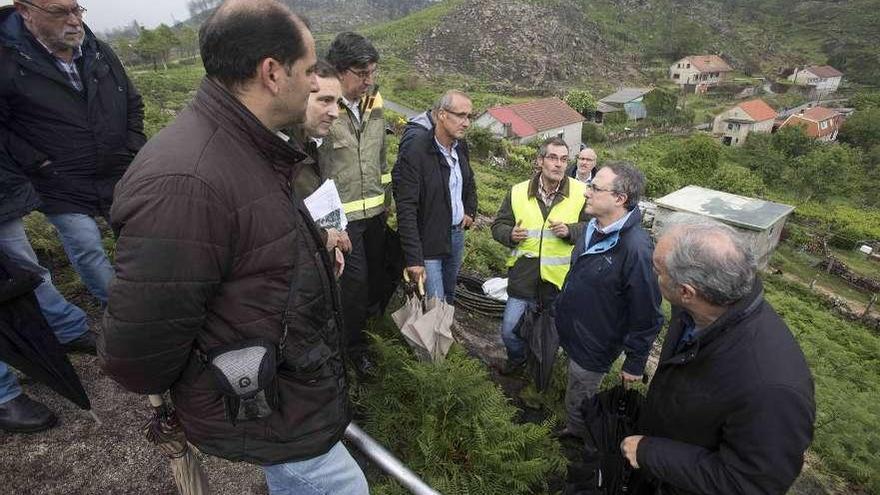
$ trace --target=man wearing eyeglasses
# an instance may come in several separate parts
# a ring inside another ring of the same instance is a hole
[[[323,175],[336,183],[349,224],[347,230],[353,248],[346,259],[346,268],[340,280],[345,311],[345,321],[348,353],[357,371],[362,374],[370,371],[372,364],[365,353],[367,344],[364,330],[368,314],[378,314],[383,295],[384,276],[386,186],[391,180],[387,170],[383,101],[376,84],[378,72],[379,54],[370,41],[357,33],[343,32],[336,37],[329,48],[326,59],[339,72],[342,91],[339,118],[332,126],[324,144],[319,149],[319,161]]]
[[[575,245],[571,258],[571,268],[561,294],[557,299],[555,319],[561,345],[570,358],[566,399],[567,420],[562,435],[583,436],[586,430],[580,406],[584,400],[594,395],[604,376],[621,353],[626,354],[620,376],[625,384],[641,380],[650,350],[664,320],[660,310],[661,296],[652,264],[653,245],[650,236],[642,227],[638,203],[645,184],[644,175],[628,162],[610,162],[600,169],[586,191],[585,211],[593,217]]]
[[[587,147],[583,147],[576,156],[576,162],[570,166],[566,171],[566,175],[576,179],[583,183],[590,184],[598,171],[597,164],[597,155],[594,149]]]
[[[451,90],[436,101],[432,113],[434,124],[433,132],[420,133],[414,137],[403,153],[399,153],[393,172],[393,186],[398,216],[398,225],[407,271],[411,281],[425,279],[426,296],[453,303],[455,286],[464,251],[464,231],[470,228],[476,215],[477,199],[474,175],[469,163],[468,147],[463,138],[470,124],[472,105],[470,98],[462,92]]]
[[[83,22],[84,9],[73,0],[15,0],[14,6],[0,9],[0,141],[6,148],[11,164],[25,174],[38,192],[43,204],[39,209],[57,229],[68,257],[90,292],[101,304],[106,304],[108,287],[113,269],[103,248],[101,234],[95,220],[96,216],[108,217],[115,186],[146,139],[143,132],[143,104],[140,96],[128,78],[121,63],[108,45],[98,40]]]
[[[511,374],[521,369],[526,362],[526,343],[513,331],[527,309],[533,308],[540,302],[549,310],[563,284],[569,269],[569,263],[574,242],[583,230],[587,217],[584,211],[584,184],[564,175],[569,153],[568,145],[561,138],[553,137],[547,139],[540,147],[536,161],[539,171],[530,179],[513,186],[501,205],[492,226],[493,239],[511,249],[507,260],[508,272],[508,297],[501,325],[501,334],[507,350],[508,360],[501,370],[501,374]]]

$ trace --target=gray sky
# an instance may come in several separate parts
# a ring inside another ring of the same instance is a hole
[[[163,22],[170,25],[172,21],[172,17],[178,21],[186,20],[189,16],[186,6],[188,0],[79,0],[80,4],[88,9],[84,20],[94,31],[102,31],[126,25],[135,20],[149,28],[155,27]],[[6,5],[11,4],[13,0],[0,0],[0,5]]]

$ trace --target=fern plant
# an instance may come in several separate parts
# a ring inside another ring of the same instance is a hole
[[[455,344],[444,362],[437,364],[418,362],[403,344],[374,335],[374,349],[379,370],[375,380],[365,386],[357,401],[366,414],[365,429],[400,458],[434,488],[447,495],[484,494],[510,495],[532,493],[538,490],[547,490],[547,480],[564,472],[566,463],[557,441],[550,437],[553,421],[542,424],[516,424],[517,410],[491,380],[481,362],[467,356],[462,348]],[[390,494],[400,493],[394,485],[381,484],[373,491]]]

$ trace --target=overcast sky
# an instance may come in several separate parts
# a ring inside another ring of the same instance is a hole
[[[126,25],[135,20],[149,28],[155,27],[161,23],[171,24],[174,19],[181,21],[187,19],[189,15],[186,5],[188,0],[79,0],[80,4],[88,9],[85,18],[86,23],[95,31],[103,31]],[[0,5],[12,4],[12,0],[0,0]]]

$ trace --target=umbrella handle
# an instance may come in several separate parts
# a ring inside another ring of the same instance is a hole
[[[161,394],[149,394],[148,397],[149,401],[152,406],[157,408],[162,406],[164,404],[164,400]]]
[[[424,298],[425,294],[425,289],[424,285],[425,283],[425,279],[424,275],[418,280],[417,287],[418,293],[421,298]],[[403,280],[407,283],[411,283],[410,276],[405,268],[403,271]]]

